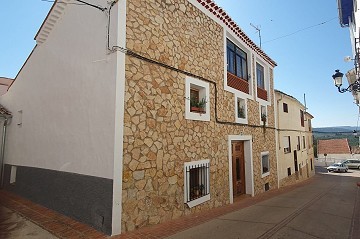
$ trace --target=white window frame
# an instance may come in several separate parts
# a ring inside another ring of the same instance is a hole
[[[245,44],[239,41],[237,36],[232,33],[225,30],[224,31],[224,62],[224,90],[225,90],[239,96],[244,99],[254,99],[253,92],[253,79],[252,74],[253,70],[252,61],[253,51]],[[247,54],[248,73],[249,93],[249,94],[243,92],[233,88],[227,85],[227,38],[231,41],[242,50]]]
[[[209,159],[205,159],[203,160],[187,162],[184,163],[184,203],[185,203],[191,208],[198,205],[210,200],[210,161]],[[190,178],[188,177],[186,169],[187,167],[196,166],[202,165],[203,164],[208,164],[209,166],[209,170],[207,170],[208,175],[206,177],[207,192],[209,192],[209,194],[191,201],[187,203],[187,198],[191,197],[190,196],[190,181],[185,179]]]
[[[210,121],[210,87],[209,83],[195,78],[190,77],[186,77],[185,82],[185,119],[191,120],[206,121]],[[190,90],[191,88],[195,88],[200,91],[199,92],[199,98],[204,98],[206,102],[205,111],[205,113],[201,113],[193,112],[190,111]]]
[[[245,99],[241,97],[237,96],[235,96],[235,118],[236,123],[238,123],[247,124],[248,122],[247,105],[247,101],[245,97]],[[244,109],[245,118],[242,118],[238,117],[239,112],[238,109],[238,104],[239,100],[241,103],[240,103]]]
[[[291,153],[291,137],[289,136],[283,136],[284,152],[285,154],[290,153]],[[285,148],[289,148],[289,150],[285,152]],[[287,146],[289,147],[286,147]]]
[[[263,125],[263,121],[262,121],[261,117],[263,113],[264,112],[265,112],[266,118],[266,122],[265,124],[267,127],[269,119],[268,114],[267,106],[265,105],[259,104],[259,117],[260,115],[259,121],[261,125]]]
[[[263,178],[270,175],[270,164],[269,151],[265,151],[267,152],[261,152],[261,170],[262,178]],[[263,156],[267,156],[268,160],[268,164],[269,168],[268,167],[268,172],[265,172],[264,174],[263,169]]]
[[[258,57],[256,57],[255,62],[256,60],[255,67],[255,85],[256,85],[255,90],[255,94],[256,102],[257,100],[260,104],[267,105],[271,105],[271,101],[270,86],[270,66]],[[257,76],[256,63],[257,63],[262,66],[263,66],[264,70],[264,90],[266,90],[268,95],[267,100],[263,100],[263,99],[257,97],[257,86],[258,88],[257,80]]]

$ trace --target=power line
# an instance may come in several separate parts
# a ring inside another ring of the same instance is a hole
[[[80,0],[73,0],[81,3],[72,3],[64,2],[53,0],[42,0],[40,1],[49,2],[63,3],[67,4],[82,5],[87,5],[98,9],[102,11],[108,10],[106,9],[108,8],[104,8],[90,3]]]
[[[263,42],[264,43],[272,42],[273,41],[283,38],[296,34],[302,31],[308,30],[308,29],[323,25],[337,18],[338,17],[333,17],[335,18],[332,18],[326,21],[310,26],[296,31],[286,35],[275,38],[274,39]]]
[[[59,1],[56,2],[59,3],[63,3],[75,5],[85,5],[87,4],[79,3],[71,3]],[[54,0],[42,0],[40,1],[53,3],[56,1]]]

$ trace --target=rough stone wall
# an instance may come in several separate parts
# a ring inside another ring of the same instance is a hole
[[[214,84],[210,83],[210,122],[185,120],[185,74],[177,71],[130,56],[126,56],[126,72],[124,142],[123,197],[122,232],[129,231],[148,225],[156,224],[188,214],[224,205],[229,203],[229,186],[228,135],[253,135],[253,158],[255,195],[264,192],[264,183],[270,183],[270,189],[277,188],[275,132],[272,128],[250,127],[242,125],[220,124],[215,121],[215,94],[218,99],[217,115],[220,120],[234,122],[234,94],[223,91],[224,71],[224,40],[223,29],[186,0],[129,0],[127,6],[127,48],[143,56],[207,79],[215,83],[218,91],[216,95]],[[184,162],[210,159],[210,200],[190,209],[184,202]],[[259,104],[252,100],[248,100],[248,108],[249,124],[259,125]],[[269,151],[270,167],[270,176],[261,178],[261,155],[262,151]],[[269,126],[274,127],[273,106],[268,108],[269,118]]]

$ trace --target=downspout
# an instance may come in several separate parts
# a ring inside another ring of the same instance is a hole
[[[280,145],[280,137],[279,120],[279,104],[282,99],[283,99],[283,95],[281,93],[280,96],[281,97],[280,99],[276,99],[276,94],[274,90],[274,102],[277,102],[274,104],[276,108],[275,111],[276,114],[275,119],[275,125],[276,131],[275,129],[276,143],[276,149],[277,167],[277,187],[280,188],[280,184],[279,167],[279,151],[281,146]]]
[[[1,165],[1,182],[0,187],[1,189],[4,188],[4,177],[5,165],[4,160],[5,150],[6,134],[7,130],[8,118],[3,116],[2,116],[5,120],[3,126],[2,138],[1,145],[1,153],[0,157]]]

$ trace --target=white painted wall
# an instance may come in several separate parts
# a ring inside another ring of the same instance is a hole
[[[294,150],[297,150],[297,164],[300,165],[299,169],[305,167],[308,162],[308,136],[304,130],[308,129],[307,121],[303,122],[305,127],[301,126],[300,109],[304,111],[304,106],[300,102],[293,98],[283,94],[276,91],[275,93],[275,97],[277,104],[277,126],[280,130],[278,132],[278,170],[279,180],[286,178],[288,175],[287,168],[291,166],[291,173],[294,174],[295,172],[294,155]],[[287,153],[284,153],[284,136],[290,136],[291,152]],[[288,113],[284,112],[283,107],[283,103],[286,103],[288,106]],[[297,149],[298,141],[298,136],[300,136],[300,150]],[[303,140],[303,136],[305,136],[306,144],[304,148]],[[305,119],[305,113],[303,118]]]
[[[113,178],[114,157],[115,105],[116,54],[107,54],[107,17],[105,13],[92,7],[80,5],[67,5],[45,42],[35,48],[31,56],[7,94],[0,98],[1,103],[14,114],[14,118],[9,127],[5,160],[8,164],[28,166],[70,172],[107,178]],[[115,27],[111,32],[111,41],[115,43],[117,35]],[[106,0],[91,1],[96,5],[107,6]],[[20,115],[19,110],[23,111],[21,125],[17,125]]]

